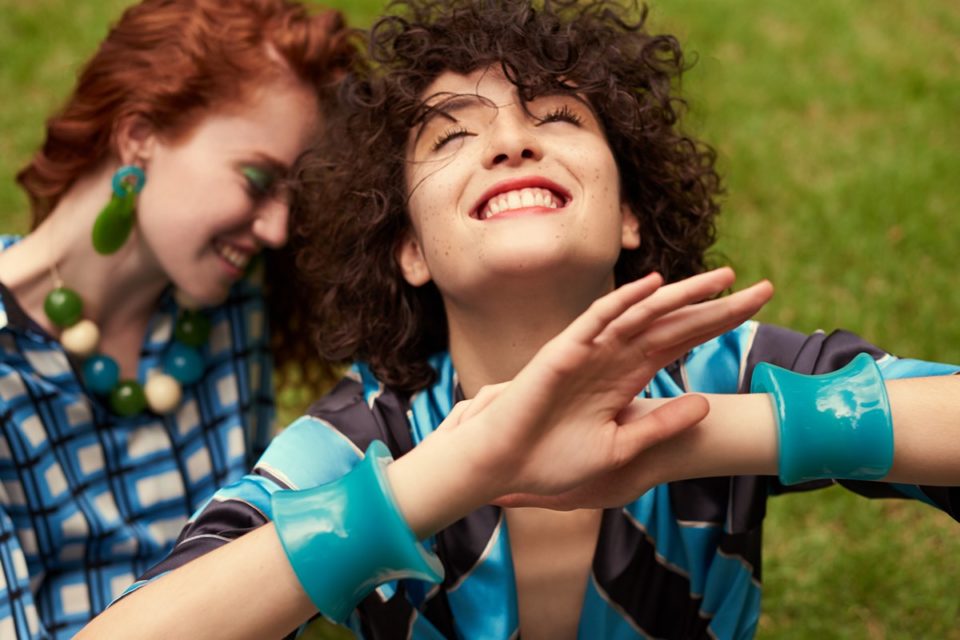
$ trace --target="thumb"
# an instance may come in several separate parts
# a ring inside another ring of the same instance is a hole
[[[695,394],[686,394],[660,405],[652,411],[635,418],[639,404],[632,404],[619,415],[624,419],[619,428],[616,449],[620,455],[620,464],[625,464],[649,448],[699,423],[709,414],[710,404],[703,396]]]

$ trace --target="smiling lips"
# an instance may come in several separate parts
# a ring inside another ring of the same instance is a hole
[[[569,197],[562,188],[548,181],[540,179],[529,180],[524,179],[504,182],[494,186],[484,194],[475,210],[474,217],[480,220],[488,220],[495,217],[506,217],[510,214],[525,213],[540,213],[564,208],[569,201]]]
[[[232,246],[218,242],[214,245],[218,255],[237,270],[243,272],[250,260],[253,254],[242,251]]]

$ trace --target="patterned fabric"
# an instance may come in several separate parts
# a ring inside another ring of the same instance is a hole
[[[148,412],[125,419],[112,414],[101,400],[87,396],[77,376],[77,362],[69,360],[61,346],[25,315],[9,291],[0,284],[0,407],[3,431],[0,451],[0,638],[69,638],[169,550],[188,517],[221,486],[242,476],[267,445],[274,414],[263,301],[259,286],[245,280],[236,285],[227,302],[208,313],[213,329],[203,352],[205,372],[201,380],[184,388],[184,398],[177,412],[161,418]],[[170,342],[178,307],[168,293],[151,320],[140,356],[139,380],[157,368]],[[1,238],[4,249],[16,239]]]
[[[829,485],[825,481],[785,487],[774,477],[746,476],[692,480],[658,486],[624,507],[605,510],[579,625],[579,638],[751,638],[759,617],[761,593],[761,528],[768,495]],[[327,396],[274,440],[250,476],[219,491],[183,532],[172,555],[144,576],[147,581],[223,544],[270,520],[270,494],[282,488],[309,488],[346,474],[374,438],[386,442],[395,457],[413,448],[438,426],[458,399],[458,381],[449,357],[444,353],[433,360],[439,378],[433,386],[408,398],[383,387],[364,366],[359,366]],[[411,580],[384,584],[358,607],[348,624],[363,638],[464,638],[505,639],[517,637],[519,623],[507,524],[501,509],[487,505],[424,542],[439,555],[447,573],[440,588]],[[683,361],[659,372],[643,394],[653,397],[673,397],[686,391],[733,393],[747,389],[754,366],[764,360],[807,374],[836,370],[862,351],[874,355],[885,378],[956,374],[957,367],[896,358],[846,332],[806,336],[771,326],[750,322],[693,350]],[[843,481],[846,487],[870,497],[915,497],[959,517],[960,489]]]

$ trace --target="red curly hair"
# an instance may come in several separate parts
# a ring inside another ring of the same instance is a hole
[[[113,152],[115,127],[127,117],[138,116],[151,123],[158,132],[173,137],[189,129],[200,115],[214,105],[242,98],[245,90],[289,73],[315,89],[321,102],[330,97],[331,88],[353,61],[354,51],[342,15],[332,9],[313,15],[301,4],[285,0],[145,0],[127,9],[81,72],[78,82],[62,110],[48,120],[45,140],[28,165],[17,174],[17,181],[30,196],[33,229],[46,217],[77,178],[94,168]]]
[[[114,154],[116,127],[128,117],[144,118],[161,135],[173,139],[188,132],[212,108],[240,100],[257,87],[291,75],[315,91],[321,113],[333,104],[337,83],[355,63],[356,49],[341,13],[331,10],[311,13],[303,4],[289,0],[144,0],[126,10],[79,75],[78,82],[62,109],[47,121],[45,140],[28,165],[17,174],[17,180],[29,196],[32,213],[31,228],[35,228],[48,216],[75,181]],[[271,328],[271,347],[281,385],[293,367],[315,360],[314,352],[301,337],[300,320],[302,316],[291,249],[266,252],[266,292]],[[326,367],[305,369],[305,383],[319,390],[331,374]]]

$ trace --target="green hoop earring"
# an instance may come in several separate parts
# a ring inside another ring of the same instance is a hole
[[[137,195],[143,187],[146,179],[144,171],[139,167],[132,165],[125,165],[115,172],[112,182],[113,192],[109,201],[98,216],[93,227],[92,237],[94,249],[102,255],[108,255],[117,251],[126,241],[132,229]]]

